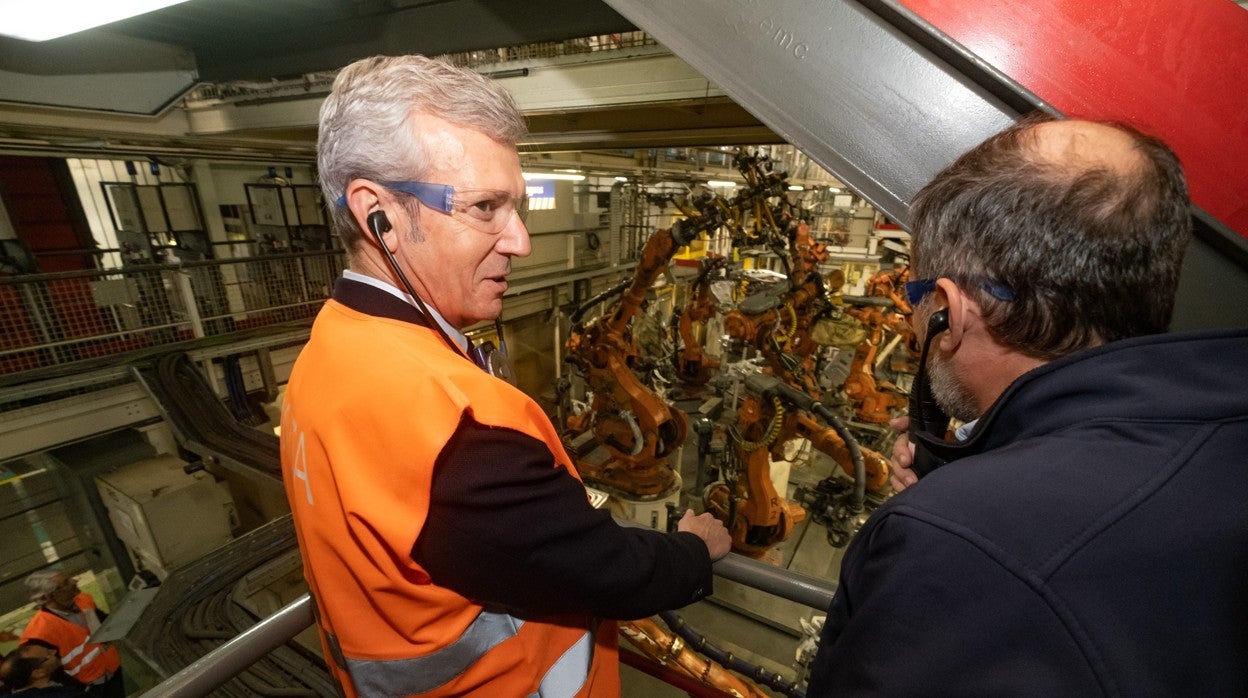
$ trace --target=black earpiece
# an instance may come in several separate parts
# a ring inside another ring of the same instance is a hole
[[[381,210],[370,213],[367,217],[367,223],[371,231],[381,244],[381,235],[389,231],[392,227],[385,212]]]
[[[450,337],[427,307],[410,282],[384,241],[382,235],[393,229],[384,210],[377,210],[367,215],[366,222],[369,229],[376,238],[382,252],[394,273],[397,280],[409,296],[419,313],[423,316],[425,325],[435,330],[450,349],[472,361],[474,357],[466,355],[463,349]],[[501,342],[502,335],[501,326],[496,324],[496,330]],[[499,375],[493,370],[486,368],[493,375]]]
[[[947,307],[934,312],[929,316],[919,361],[919,369],[913,382],[909,403],[910,426],[909,439],[915,448],[911,468],[921,477],[948,461],[934,452],[932,444],[943,442],[950,420],[936,399],[927,370],[929,350],[935,336],[949,329],[949,311]]]

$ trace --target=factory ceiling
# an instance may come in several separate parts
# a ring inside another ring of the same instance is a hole
[[[216,82],[292,77],[319,71],[332,70],[365,55],[417,52],[433,55],[634,30],[634,26],[598,0],[312,0],[193,0],[115,24],[110,29],[124,36],[176,46],[194,54],[201,80]]]
[[[635,26],[599,0],[248,0],[193,0],[44,43],[0,37],[0,149],[11,152],[136,151],[280,151],[308,157],[315,138],[315,114],[303,106],[301,117],[259,127],[239,121],[209,134],[166,117],[206,84],[279,84],[334,70],[358,58],[380,54],[418,53],[439,55],[637,31]],[[724,95],[709,91],[705,98],[661,100],[648,104],[596,103],[577,108],[528,111],[533,136],[524,146],[528,151],[775,142],[774,134]],[[303,101],[319,101],[319,94],[311,91]]]

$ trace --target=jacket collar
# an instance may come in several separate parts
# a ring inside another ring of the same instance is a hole
[[[426,320],[415,307],[403,300],[383,290],[362,282],[341,277],[336,280],[332,296],[334,300],[353,310],[370,315],[407,322],[428,327]]]
[[[1248,356],[1248,330],[1216,330],[1150,335],[1123,340],[1077,352],[1035,368],[1016,379],[979,420],[966,440],[952,443],[918,431],[914,437],[941,459],[950,461],[988,451],[1017,440],[1055,431],[1079,423],[1105,418],[1146,420],[1169,419],[1212,421],[1229,418],[1248,410],[1248,379],[1232,377],[1230,372]]]

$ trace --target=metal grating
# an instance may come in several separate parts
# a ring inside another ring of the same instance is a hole
[[[189,340],[312,318],[330,293],[333,282],[345,265],[342,253],[322,251],[265,255],[245,259],[193,262],[163,265],[136,265],[117,270],[47,274],[0,278],[0,375],[91,360]]]

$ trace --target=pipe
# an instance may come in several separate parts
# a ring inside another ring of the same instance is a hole
[[[828,611],[836,587],[823,580],[787,570],[781,569],[735,553],[731,553],[713,564],[713,570],[715,575],[788,600],[805,605],[820,611]]]
[[[240,673],[264,655],[281,646],[314,622],[311,595],[305,594],[219,647],[193,662],[145,694],[144,698],[196,698],[209,695],[215,689]]]

